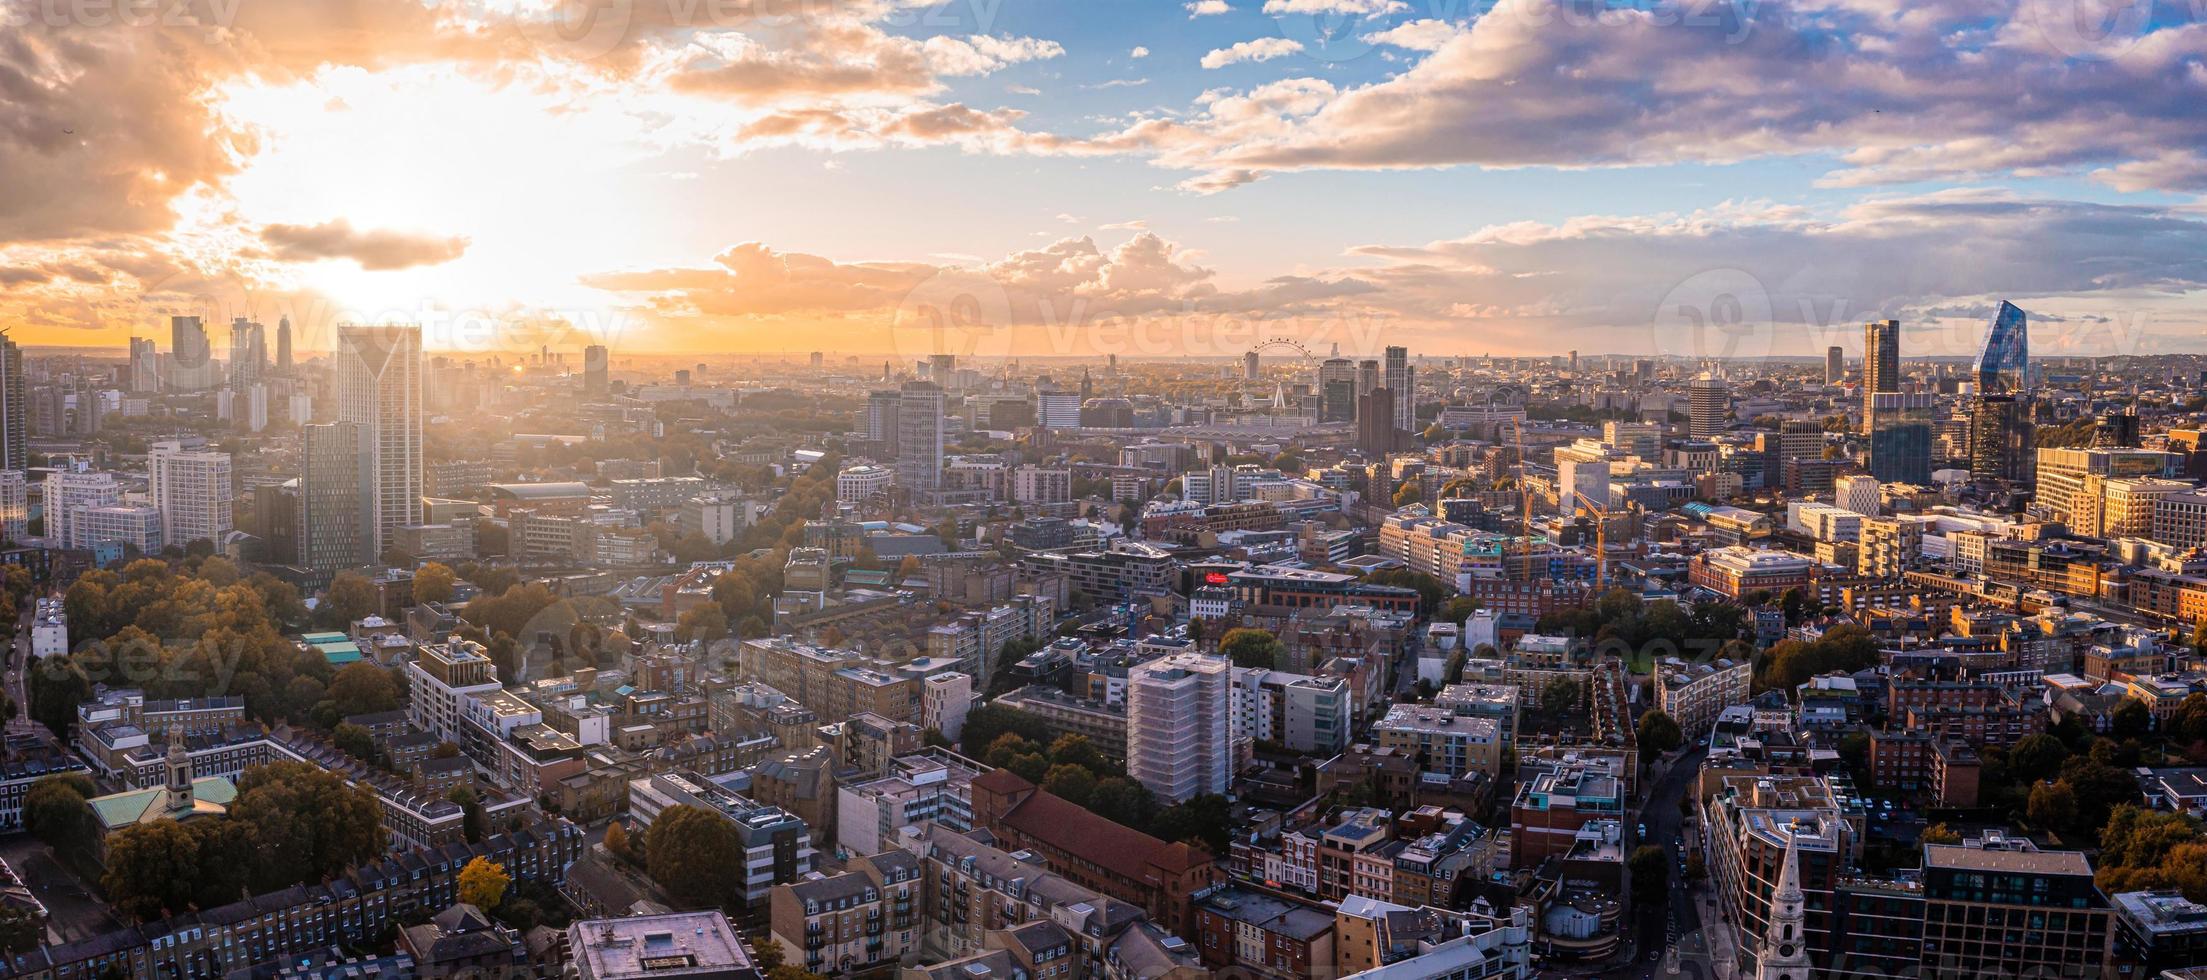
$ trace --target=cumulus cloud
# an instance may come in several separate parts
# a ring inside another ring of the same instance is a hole
[[[1408,5],[1398,0],[1267,0],[1262,9],[1264,13],[1274,15],[1302,15],[1371,16],[1394,13],[1409,9]]]
[[[1369,41],[1430,53],[1389,78],[1341,90],[1321,111],[1261,127],[1201,114],[1166,122],[1145,120],[1091,142],[1148,155],[1166,166],[1203,171],[1446,167],[1633,166],[1829,153],[1842,163],[1824,182],[1835,186],[2089,173],[2121,188],[2183,189],[2198,186],[2196,147],[2207,144],[2207,114],[2197,110],[2207,75],[2207,22],[2152,25],[2084,47],[2045,25],[2038,0],[2012,8],[1962,0],[1901,6],[1860,0],[1771,0],[1765,3],[1588,7],[1563,0],[1502,0],[1462,29],[1418,20],[1371,34]],[[1228,48],[1205,58],[1207,68],[1252,59],[1256,49]]]
[[[1145,46],[1136,46],[1130,50],[1128,57],[1132,59],[1139,59],[1148,57],[1151,51]]]
[[[1191,19],[1197,17],[1221,15],[1229,12],[1229,7],[1225,0],[1193,0],[1183,5]]]
[[[308,262],[332,259],[350,259],[366,270],[380,271],[439,264],[459,258],[470,244],[466,237],[437,236],[382,229],[359,230],[341,218],[315,225],[271,224],[261,229],[260,236],[276,259],[289,262]]]
[[[1214,49],[1203,56],[1200,63],[1205,69],[1215,69],[1242,62],[1261,62],[1303,51],[1303,46],[1299,41],[1282,37],[1272,37],[1239,42],[1222,49]]]

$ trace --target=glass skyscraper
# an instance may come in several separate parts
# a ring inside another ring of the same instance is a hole
[[[2029,387],[2027,328],[2026,313],[2011,303],[2002,301],[1975,365],[1975,379],[1980,395],[2005,395],[2022,393]]]

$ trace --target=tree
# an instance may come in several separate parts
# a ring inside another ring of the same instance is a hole
[[[725,612],[716,604],[702,604],[683,612],[677,621],[676,638],[683,643],[697,640],[709,642],[725,638],[728,634],[728,622]]]
[[[73,656],[57,655],[41,659],[27,670],[29,677],[27,683],[31,717],[45,726],[64,744],[68,743],[70,727],[75,718],[76,707],[92,696],[93,686],[89,676]]]
[[[1547,681],[1541,691],[1541,706],[1544,711],[1573,711],[1582,706],[1583,700],[1580,684],[1572,677],[1560,675]]]
[[[344,666],[333,675],[325,692],[339,718],[397,709],[401,701],[400,682],[391,671],[367,660],[359,660]]]
[[[307,762],[275,762],[254,767],[241,774],[228,817],[250,828],[260,856],[253,885],[258,892],[322,880],[383,852],[384,837],[379,806],[372,790],[351,785],[341,777]]]
[[[145,921],[188,909],[193,898],[193,884],[201,870],[198,842],[182,822],[165,820],[126,827],[111,834],[106,841],[106,859],[101,884],[118,910]]]
[[[412,587],[414,603],[444,603],[450,601],[454,593],[457,577],[453,569],[441,563],[432,561],[423,565],[415,571]]]
[[[317,617],[324,626],[333,629],[344,629],[380,608],[380,595],[374,583],[357,572],[342,572],[334,577],[317,612]]]
[[[1416,480],[1408,480],[1395,489],[1392,498],[1392,502],[1397,509],[1422,502],[1424,498],[1422,481]]]
[[[1101,751],[1085,735],[1068,734],[1060,736],[1049,745],[1048,756],[1054,764],[1069,765],[1080,767],[1099,777],[1115,774],[1115,769],[1107,763]]]
[[[666,808],[652,823],[646,838],[647,867],[650,875],[678,905],[691,908],[733,905],[743,900],[740,879],[731,879],[726,870],[743,866],[745,852],[731,825],[719,814],[685,804]]]
[[[1088,769],[1078,765],[1060,763],[1049,768],[1042,783],[1043,789],[1078,806],[1086,807],[1090,803],[1097,781],[1094,775]]]
[[[1110,777],[1098,781],[1091,794],[1089,810],[1122,825],[1140,827],[1148,825],[1155,812],[1155,800],[1148,789],[1132,779],[1123,777]]]
[[[1466,596],[1459,596],[1442,602],[1432,616],[1434,621],[1461,624],[1481,607],[1479,600]]]
[[[1635,899],[1641,903],[1654,904],[1663,900],[1667,894],[1669,867],[1668,854],[1664,847],[1653,845],[1642,845],[1634,850],[1628,861],[1628,868]]]
[[[460,901],[474,906],[487,912],[496,909],[502,902],[511,879],[504,867],[480,855],[471,859],[461,870],[458,876],[458,896]]]
[[[617,820],[608,823],[603,837],[603,841],[608,851],[616,856],[625,860],[633,860],[630,847],[630,838],[624,826]]]
[[[44,930],[39,914],[26,906],[0,905],[0,952],[10,956],[29,952],[43,942]]]
[[[87,801],[96,790],[92,780],[81,772],[46,776],[33,783],[23,799],[24,828],[58,852],[88,846],[96,833],[95,817]]]
[[[2066,746],[2056,737],[2042,733],[2027,736],[2017,742],[2006,754],[2006,770],[2010,778],[2025,784],[2033,784],[2057,776],[2070,754]]]
[[[1237,667],[1277,669],[1280,656],[1285,649],[1274,633],[1258,628],[1235,628],[1222,635],[1219,646],[1219,652],[1230,659]]]
[[[2064,830],[2075,825],[2079,812],[2076,795],[2068,782],[2041,783],[2033,788],[2028,799],[2027,815],[2032,822],[2051,829]]]
[[[373,763],[376,758],[376,751],[372,735],[367,729],[357,725],[347,723],[337,725],[332,734],[332,742],[340,750],[362,762]]]
[[[1163,809],[1149,823],[1155,836],[1168,841],[1191,841],[1202,846],[1214,855],[1223,855],[1228,852],[1232,835],[1231,804],[1224,796],[1217,794],[1199,794],[1179,804]]]
[[[1683,734],[1677,722],[1668,714],[1658,709],[1650,709],[1642,714],[1637,724],[1637,741],[1643,752],[1664,753],[1669,752],[1683,744]]]
[[[2126,697],[2111,715],[2111,733],[2115,738],[2124,740],[2141,738],[2150,732],[2153,720],[2150,709],[2141,701]]]
[[[1924,844],[1957,845],[1962,843],[1961,835],[1953,830],[1944,822],[1928,826],[1920,836],[1920,842]]]

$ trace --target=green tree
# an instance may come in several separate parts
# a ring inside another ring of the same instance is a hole
[[[2016,743],[2006,754],[2006,772],[2011,779],[2026,784],[2032,784],[2057,776],[2070,755],[2066,746],[2056,737],[2042,733],[2027,736]]]
[[[725,612],[716,604],[702,604],[683,612],[677,622],[676,637],[679,641],[688,642],[695,640],[710,642],[725,638],[728,634],[729,625]]]
[[[1546,682],[1541,691],[1541,708],[1547,711],[1574,711],[1583,706],[1583,697],[1580,682],[1569,676],[1559,675]]]
[[[261,859],[256,868],[254,888],[265,891],[322,880],[382,853],[384,841],[379,805],[372,791],[348,784],[342,777],[305,762],[276,762],[247,769],[239,779],[229,818],[250,828]]]
[[[1089,810],[1120,824],[1139,828],[1148,825],[1156,810],[1155,800],[1148,789],[1132,779],[1123,777],[1112,777],[1098,780],[1091,794]]]
[[[1239,667],[1277,669],[1284,646],[1272,632],[1258,628],[1234,628],[1220,637],[1219,652]]]
[[[77,706],[92,696],[93,685],[88,675],[73,655],[57,655],[41,659],[27,668],[27,685],[31,717],[49,729],[59,739],[67,745]]]
[[[38,914],[28,907],[8,905],[0,905],[0,953],[16,955],[30,952],[43,942],[44,930]]]
[[[337,725],[332,734],[332,742],[337,748],[356,759],[368,763],[375,763],[377,755],[372,735],[367,729],[357,725],[347,723]]]
[[[726,870],[743,866],[744,850],[731,825],[717,813],[682,804],[663,810],[652,823],[646,838],[647,867],[651,878],[681,907],[731,906],[743,901],[740,879],[731,877]]]
[[[117,909],[137,919],[148,920],[189,909],[200,868],[198,841],[183,823],[163,820],[122,828],[107,837],[105,869],[100,882]]]
[[[1087,807],[1091,801],[1097,782],[1096,778],[1086,767],[1070,764],[1058,764],[1048,769],[1042,784],[1043,789],[1078,806]]]
[[[25,829],[57,851],[67,851],[89,846],[97,832],[95,817],[87,801],[97,791],[90,777],[80,773],[64,773],[39,778],[27,791],[22,804]]]
[[[2068,782],[2041,783],[2032,789],[2028,800],[2027,815],[2031,821],[2043,827],[2063,831],[2076,826],[2080,810],[2074,791]]]
[[[463,837],[469,843],[479,843],[487,832],[487,818],[478,793],[470,786],[460,785],[452,788],[446,795],[446,799],[461,806],[463,815],[462,824]]]
[[[1199,794],[1181,803],[1164,809],[1150,822],[1153,835],[1168,841],[1191,841],[1202,846],[1215,856],[1228,853],[1232,833],[1231,804],[1224,796],[1216,794]]]
[[[401,683],[392,671],[367,660],[359,660],[338,669],[327,686],[326,694],[338,718],[389,711],[400,706],[402,694]]]
[[[2142,738],[2150,732],[2153,720],[2150,710],[2144,703],[2136,699],[2126,698],[2120,703],[2111,716],[2111,733],[2115,738],[2124,740]]]
[[[1650,709],[1642,714],[1637,723],[1637,741],[1642,751],[1659,754],[1669,752],[1683,744],[1683,734],[1677,722],[1668,714],[1658,709]]]
[[[1049,745],[1048,756],[1054,764],[1078,766],[1099,777],[1114,774],[1115,768],[1106,761],[1101,751],[1084,735],[1068,734],[1060,736]]]

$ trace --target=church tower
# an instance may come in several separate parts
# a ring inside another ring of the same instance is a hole
[[[1757,980],[1809,980],[1811,969],[1806,947],[1805,920],[1805,898],[1801,888],[1797,848],[1790,833],[1777,885],[1772,897],[1768,931],[1762,945]]]
[[[166,757],[168,809],[175,812],[190,811],[195,809],[193,765],[183,741],[181,725],[171,725],[169,732],[169,740]]]

